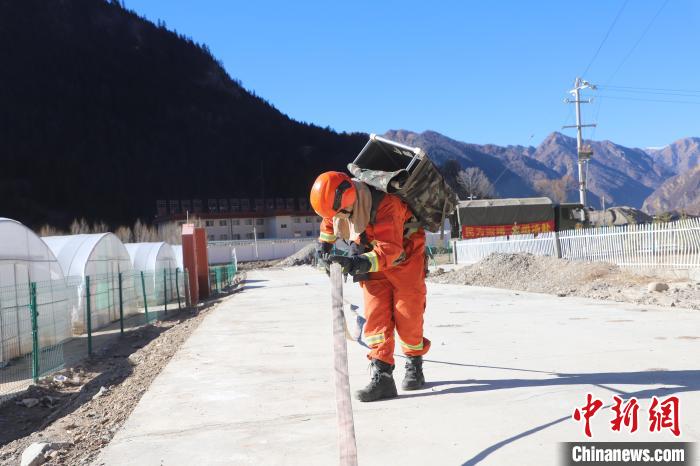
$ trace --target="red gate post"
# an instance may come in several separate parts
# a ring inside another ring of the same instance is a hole
[[[193,224],[184,224],[182,227],[182,238],[183,266],[188,272],[188,277],[191,305],[194,305],[199,302],[199,284],[198,275],[195,233],[196,229]]]

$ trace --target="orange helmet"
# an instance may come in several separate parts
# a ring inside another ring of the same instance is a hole
[[[331,218],[340,210],[354,204],[356,197],[356,191],[350,177],[346,173],[330,171],[322,174],[318,176],[313,185],[310,194],[310,201],[311,205],[317,214],[325,218]]]

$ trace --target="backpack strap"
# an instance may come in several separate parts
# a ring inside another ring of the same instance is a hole
[[[371,186],[368,186],[372,197],[372,201],[369,224],[374,224],[376,221],[376,217],[379,205],[387,193],[381,191],[376,189]],[[421,222],[420,223],[414,215],[408,221],[404,223],[404,237],[407,238],[417,231],[423,226]],[[360,235],[360,244],[368,250],[371,250],[371,245],[367,237],[366,232],[362,232]]]
[[[369,224],[373,224],[376,222],[376,218],[379,205],[383,199],[386,193],[380,191],[373,187],[368,185],[370,191],[371,197],[371,204]],[[360,235],[360,244],[365,247],[366,250],[371,250],[371,245],[367,237],[366,232],[363,231]]]
[[[372,204],[371,202],[370,218],[369,223],[374,224],[376,220],[376,217],[379,205],[383,199],[386,193],[379,190],[373,187],[368,185],[371,194]]]
[[[416,232],[422,227],[422,223],[417,221],[416,217],[414,216],[404,223],[404,237],[409,238],[412,234]]]

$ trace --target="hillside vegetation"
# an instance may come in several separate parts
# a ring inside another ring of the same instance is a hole
[[[343,166],[356,155],[366,140],[364,135],[348,135],[292,120],[230,78],[206,47],[141,18],[114,2],[98,0],[0,0],[0,64],[0,157],[4,168],[0,172],[0,215],[11,217],[33,226],[49,223],[65,229],[73,219],[103,220],[112,225],[132,223],[137,217],[148,221],[154,216],[156,200],[219,197],[305,197],[315,176],[322,170]]]

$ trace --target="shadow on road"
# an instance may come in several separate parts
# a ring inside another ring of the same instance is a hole
[[[497,366],[477,365],[473,364],[457,363],[445,361],[441,361],[426,359],[423,360],[426,362],[440,364],[459,366],[480,368],[497,369],[512,371],[523,372],[537,373],[553,375],[561,375],[550,371],[545,371],[526,369]],[[401,355],[396,355],[394,356],[405,358],[405,356]]]
[[[401,398],[420,397],[459,393],[467,393],[519,388],[573,385],[595,385],[615,392],[623,399],[634,397],[641,399],[700,390],[700,370],[687,370],[669,371],[657,370],[633,372],[590,373],[570,374],[554,374],[544,371],[502,368],[498,369],[516,370],[539,373],[550,374],[555,377],[542,379],[474,379],[435,381],[427,383],[425,388],[433,388],[451,384],[452,387],[441,390],[411,394],[403,394]],[[467,466],[477,464],[494,452],[506,445],[569,419],[569,415],[538,426],[503,440],[485,449],[462,464]],[[665,385],[657,388],[643,388],[631,392],[627,392],[614,388],[615,385]],[[465,364],[449,363],[450,364],[477,367],[490,367]]]
[[[573,374],[554,374],[555,378],[537,379],[475,379],[436,381],[430,382],[427,387],[438,387],[444,385],[458,385],[443,390],[403,395],[407,398],[441,395],[452,393],[465,393],[504,389],[571,385],[596,385],[619,393],[623,398],[636,397],[641,399],[676,393],[700,390],[700,370],[682,370],[680,371],[651,371]],[[609,387],[612,385],[667,385],[664,387],[647,389],[631,392],[626,392]]]
[[[544,424],[540,425],[516,435],[503,440],[483,450],[473,457],[462,464],[462,466],[472,466],[477,464],[495,451],[502,447],[519,439],[540,431],[571,418],[569,415]]]
[[[244,284],[240,287],[240,291],[244,291],[254,289],[265,288],[265,286],[263,285],[250,285]]]

